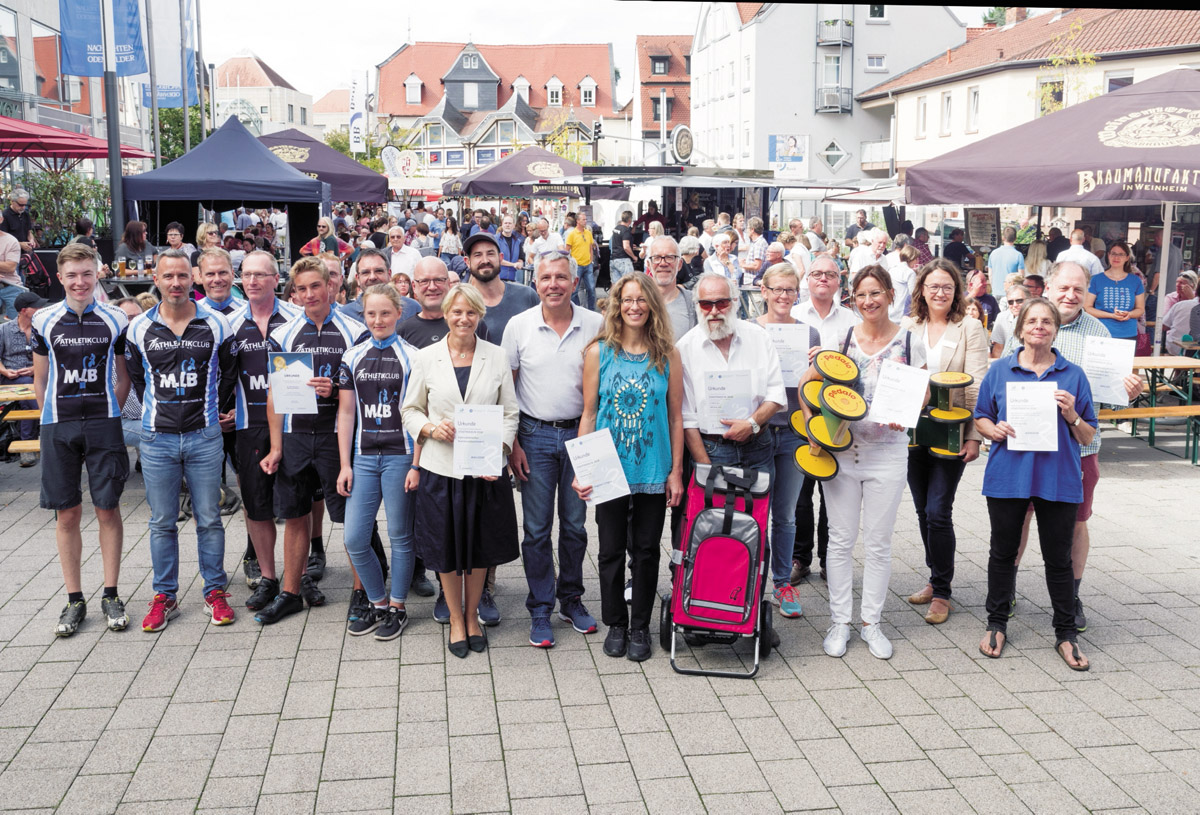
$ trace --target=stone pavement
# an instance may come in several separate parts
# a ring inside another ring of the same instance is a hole
[[[432,621],[429,599],[411,603],[413,622],[398,643],[349,638],[342,623],[349,585],[338,527],[324,587],[332,604],[262,629],[241,606],[248,592],[238,573],[231,587],[238,622],[222,629],[205,624],[192,532],[183,534],[183,613],[160,635],[104,632],[99,620],[100,569],[94,522],[85,532],[84,584],[93,602],[86,626],[73,638],[57,641],[51,633],[64,600],[51,515],[37,508],[37,471],[0,465],[0,789],[0,810],[71,813],[280,812],[511,813],[738,812],[1200,812],[1200,651],[1194,643],[1200,575],[1193,520],[1200,470],[1107,429],[1084,596],[1092,628],[1080,638],[1094,668],[1074,674],[1056,657],[1039,557],[1032,551],[1019,582],[1020,603],[1003,660],[980,657],[988,525],[980,487],[984,463],[968,467],[957,508],[959,551],[953,616],[943,627],[930,627],[902,598],[923,584],[923,560],[910,501],[902,504],[885,624],[896,650],[891,662],[875,661],[856,637],[843,661],[823,656],[820,640],[828,622],[825,586],[815,577],[801,587],[805,618],[779,622],[783,644],[753,681],[677,676],[659,651],[642,666],[602,655],[602,632],[584,638],[556,621],[557,647],[547,652],[528,647],[523,574],[516,563],[500,571],[499,602],[505,617],[486,654],[447,659],[444,629]],[[126,547],[121,587],[136,625],[151,595],[146,506],[140,475],[125,490]],[[227,567],[234,571],[244,542],[241,516],[229,519]],[[740,665],[727,647],[697,652],[705,665]],[[599,613],[593,560],[587,567],[590,609]]]

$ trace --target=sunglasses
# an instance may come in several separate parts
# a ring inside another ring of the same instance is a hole
[[[723,311],[729,308],[732,302],[731,298],[721,298],[714,300],[706,300],[702,299],[697,301],[700,308],[706,312],[710,312],[714,310]]]

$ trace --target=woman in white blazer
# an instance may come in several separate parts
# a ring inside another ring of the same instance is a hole
[[[922,266],[913,289],[912,314],[901,324],[911,331],[914,345],[920,343],[926,352],[927,369],[932,373],[953,371],[969,373],[975,381],[965,389],[965,407],[973,412],[981,383],[988,370],[988,336],[980,321],[965,315],[965,293],[960,271],[949,261],[939,258]],[[981,437],[973,422],[967,422],[962,450],[957,460],[939,459],[920,446],[909,449],[908,482],[915,506],[930,576],[926,586],[907,599],[914,605],[930,604],[924,620],[931,624],[940,624],[949,617],[956,544],[952,512],[957,487],[966,465],[978,457]]]
[[[478,620],[477,610],[488,568],[515,560],[519,554],[515,508],[509,476],[502,471],[518,427],[518,410],[512,373],[502,348],[477,338],[475,331],[487,309],[480,295],[468,283],[453,286],[442,304],[450,330],[445,339],[416,353],[402,412],[405,429],[421,446],[420,481],[415,503],[415,532],[417,549],[426,564],[438,572],[451,616],[448,648],[453,655],[464,658],[470,650],[482,653],[487,643]],[[454,473],[455,408],[462,404],[503,406],[502,450],[497,451],[496,476],[456,477]]]

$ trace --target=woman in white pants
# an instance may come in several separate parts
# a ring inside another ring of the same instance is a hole
[[[860,635],[875,658],[889,659],[893,648],[879,626],[891,571],[891,536],[907,475],[907,432],[898,424],[878,424],[865,418],[852,424],[853,444],[837,455],[839,475],[824,484],[829,523],[829,539],[826,563],[832,623],[824,640],[824,651],[832,657],[843,657],[850,639],[853,607],[853,551],[861,523],[864,561]],[[855,388],[870,406],[882,364],[888,360],[924,369],[924,343],[913,342],[910,333],[889,319],[889,308],[895,296],[890,275],[879,265],[869,265],[856,272],[851,287],[862,321],[842,338],[839,349],[857,364],[860,376]],[[811,367],[805,379],[821,378]]]

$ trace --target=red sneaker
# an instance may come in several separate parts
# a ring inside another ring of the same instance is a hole
[[[163,594],[156,594],[154,598],[149,604],[150,611],[144,618],[142,625],[144,631],[153,633],[161,631],[166,628],[170,619],[178,615],[179,611],[176,599]]]
[[[234,613],[227,601],[228,593],[219,589],[215,589],[205,596],[205,604],[211,615],[211,624],[217,626],[227,625],[234,622]]]

